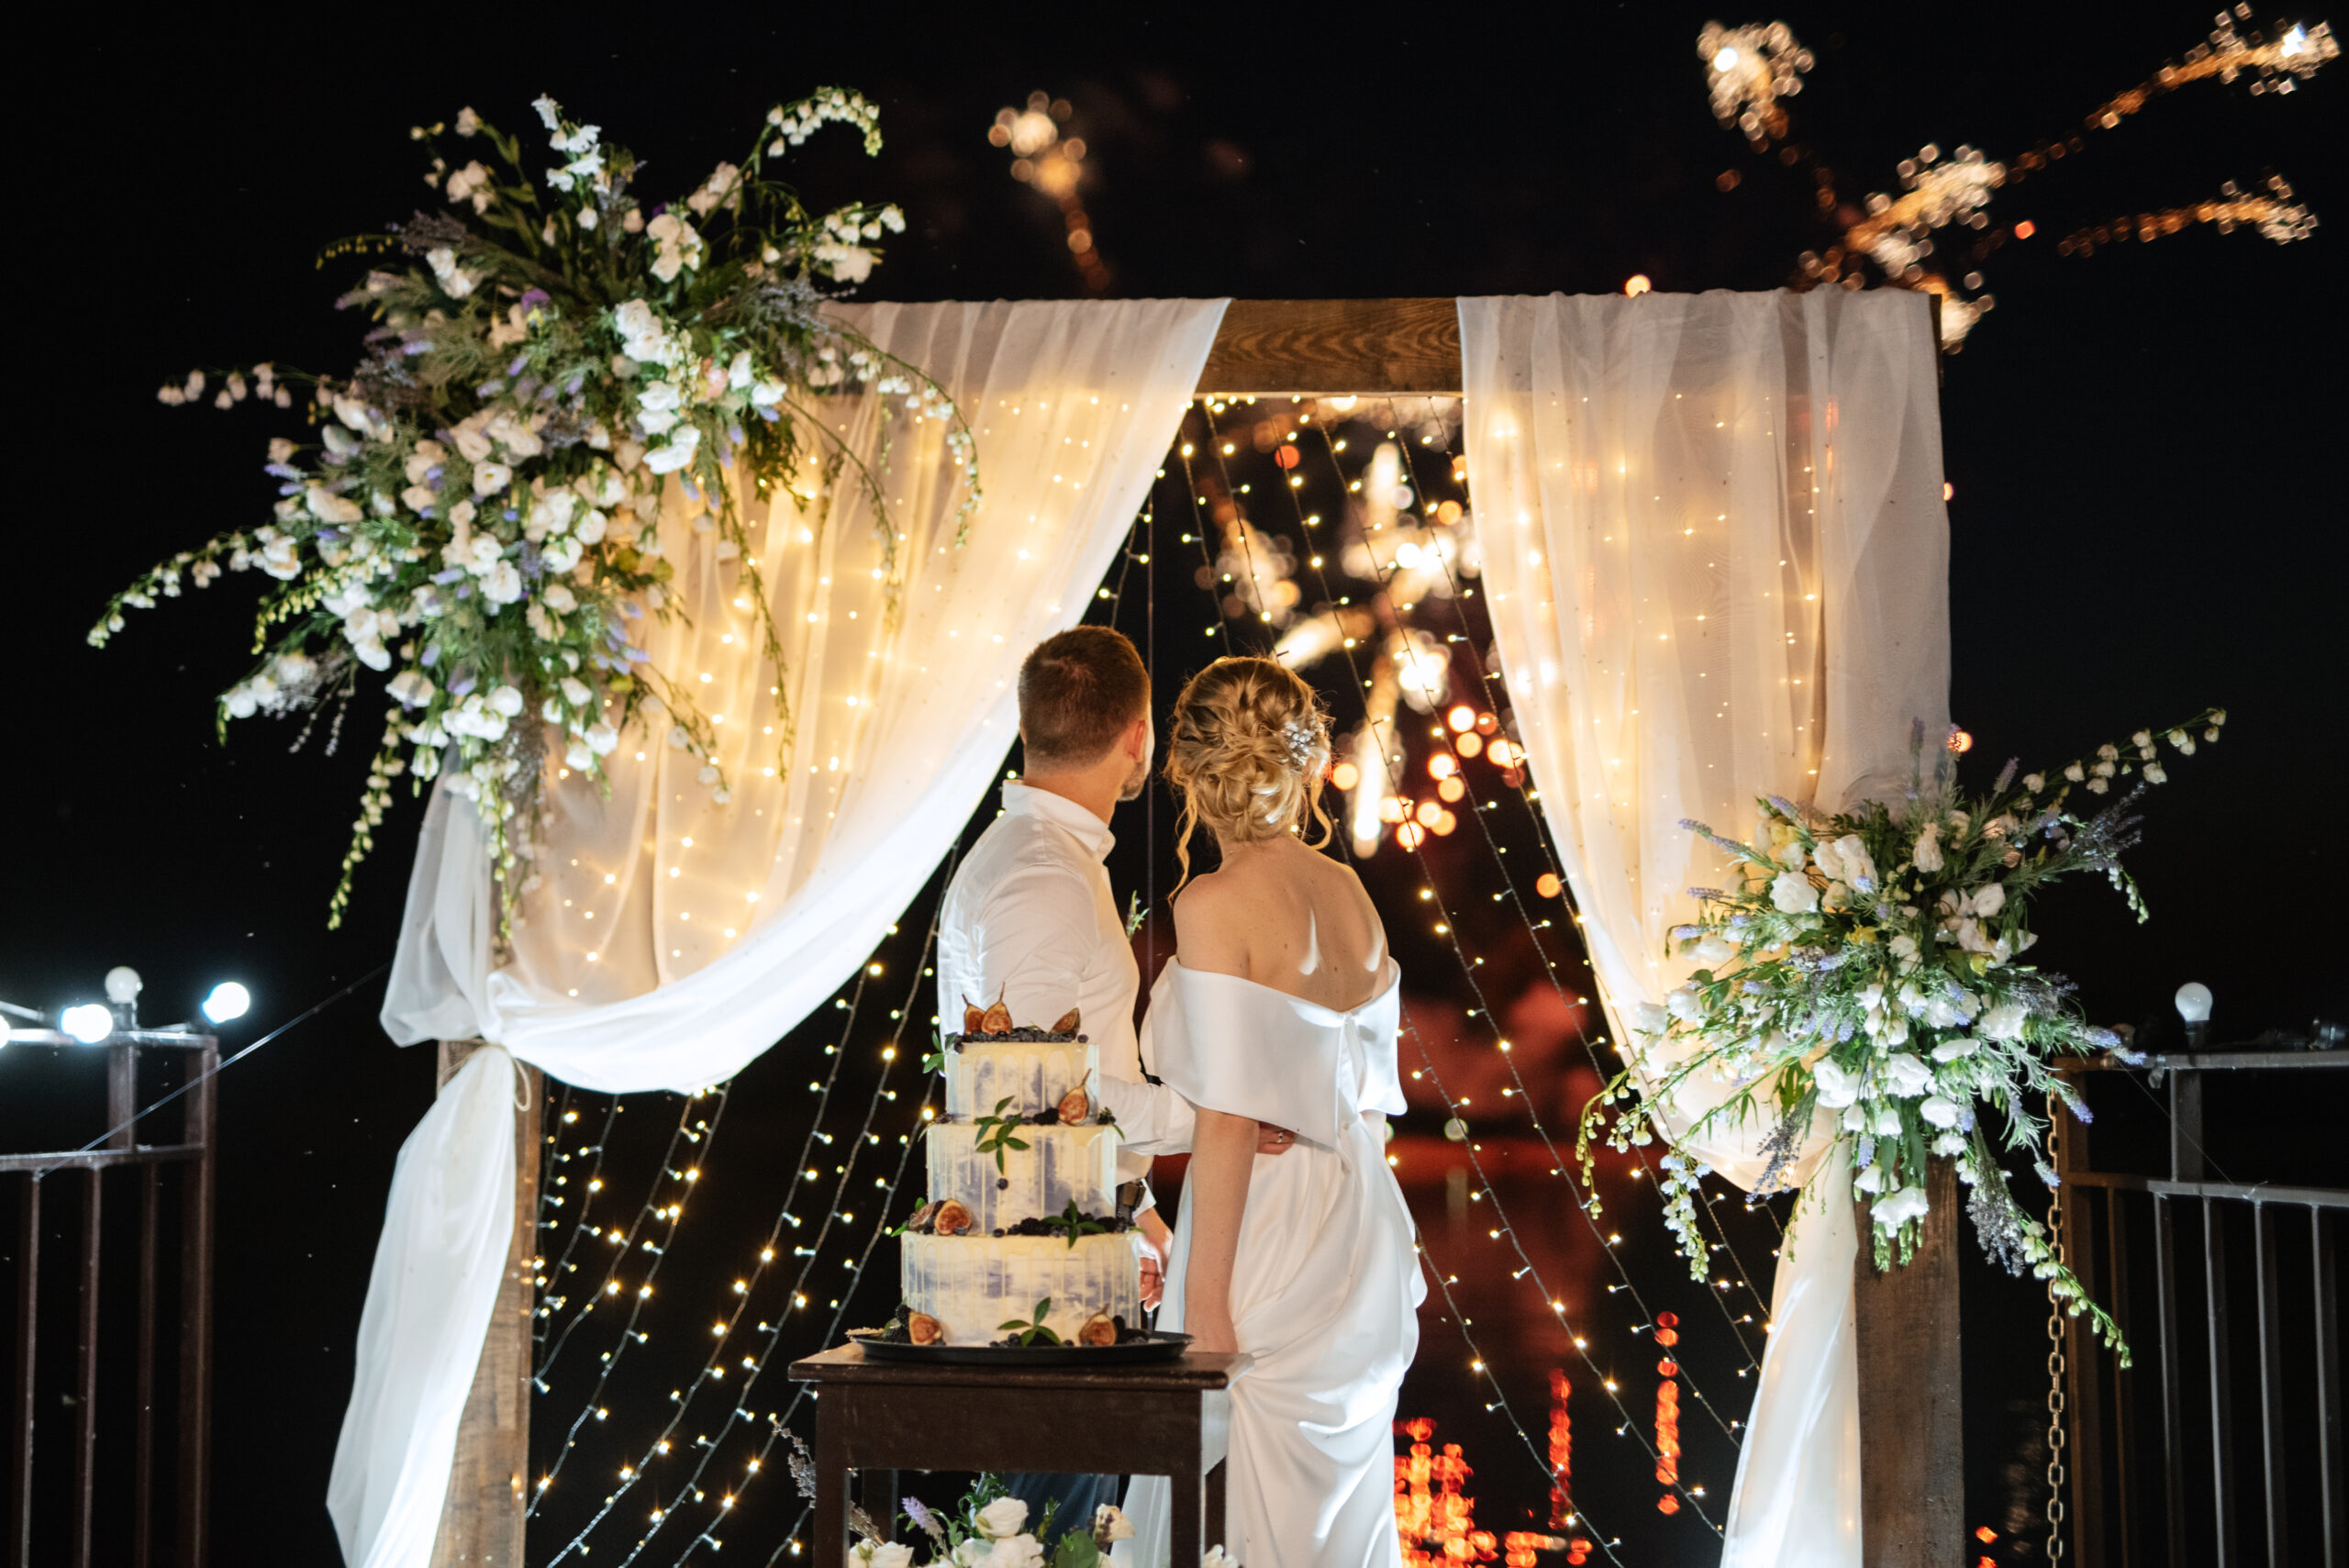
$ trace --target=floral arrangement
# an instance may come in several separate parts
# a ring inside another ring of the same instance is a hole
[[[2121,1051],[2117,1035],[2084,1021],[2063,978],[2017,962],[2036,941],[2027,906],[2040,888],[2076,871],[2103,872],[2143,921],[2147,910],[2119,857],[2139,840],[2132,808],[2147,786],[2166,782],[2155,731],[2142,730],[2048,775],[2006,764],[1987,794],[1956,789],[1948,751],[1924,779],[1921,725],[1913,741],[1920,759],[1906,800],[1820,817],[1779,796],[1764,801],[1751,844],[1684,822],[1729,858],[1737,878],[1731,889],[1694,888],[1700,917],[1670,932],[1674,948],[1700,964],[1664,1002],[1636,1007],[1630,1065],[1585,1110],[1579,1151],[1587,1176],[1597,1136],[1619,1149],[1653,1140],[1647,1111],[1697,1079],[1728,1083],[1733,1093],[1690,1125],[1661,1160],[1667,1219],[1702,1280],[1706,1255],[1694,1205],[1706,1165],[1686,1151],[1705,1131],[1770,1118],[1759,1192],[1779,1191],[1820,1109],[1840,1118],[1837,1157],[1850,1159],[1854,1190],[1869,1197],[1876,1265],[1909,1260],[1928,1209],[1928,1160],[1954,1157],[1980,1241],[1994,1260],[2048,1280],[2073,1315],[2090,1312],[2101,1335],[2128,1360],[2115,1323],[2093,1303],[2008,1188],[1983,1113],[1997,1112],[2005,1148],[2037,1147],[2045,1127],[2033,1104],[2059,1100],[2084,1121],[2089,1111],[2052,1065],[2056,1056]],[[2215,708],[2165,731],[2167,744],[2183,755],[2220,738],[2226,713]],[[2136,783],[2092,817],[2075,813],[2074,790],[2100,797],[2134,774]],[[2053,1188],[2056,1174],[2034,1154],[2039,1177]]]
[[[647,205],[635,192],[638,161],[543,96],[534,103],[555,160],[534,180],[522,142],[465,108],[453,138],[482,144],[490,161],[443,150],[450,127],[417,128],[441,206],[349,247],[397,253],[340,301],[373,322],[359,365],[348,377],[295,375],[272,365],[188,377],[159,393],[162,403],[291,406],[303,385],[316,440],[272,439],[266,467],[280,495],[269,521],[170,557],[113,598],[89,638],[103,646],[132,610],[249,569],[273,580],[254,629],[259,666],[219,698],[220,720],[333,709],[331,749],[362,665],[387,673],[392,702],[328,916],[336,926],[399,776],[419,790],[437,775],[478,804],[499,885],[502,930],[528,881],[541,786],[552,759],[599,782],[624,729],[641,717],[703,762],[698,778],[725,802],[710,720],[641,647],[644,617],[675,614],[665,595],[680,549],[707,547],[737,572],[778,675],[785,664],[743,505],[784,489],[816,508],[848,484],[872,501],[887,583],[898,583],[897,541],[875,475],[809,406],[816,395],[871,392],[902,400],[903,417],[941,420],[965,484],[962,527],[979,498],[970,428],[934,382],[819,312],[827,298],[869,275],[882,235],[904,228],[896,207],[856,203],[818,216],[765,168],[829,122],[861,130],[868,156],[882,146],[875,108],[858,94],[835,87],[770,112],[741,164],[724,162],[674,203]],[[660,500],[673,483],[692,508],[685,538],[661,537]],[[787,753],[794,730],[778,679],[779,744]]]

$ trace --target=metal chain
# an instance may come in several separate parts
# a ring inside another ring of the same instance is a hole
[[[2064,1313],[2051,1278],[2047,1294],[2050,1310],[2046,1325],[2050,1347],[2047,1362],[2049,1375],[2046,1484],[2048,1487],[2046,1559],[2052,1568],[2060,1563],[2065,1549],[2062,1530],[2067,1509],[2063,1496],[2067,1474],[2065,1458],[2066,1443],[2065,1384],[2066,1365],[2064,1334]],[[2060,1189],[2051,1195],[2047,1222],[2052,1251],[2057,1262],[2067,1262]],[[2050,1169],[2060,1169],[2056,1150],[2064,1107],[2051,1095],[2047,1119],[2046,1157]]]

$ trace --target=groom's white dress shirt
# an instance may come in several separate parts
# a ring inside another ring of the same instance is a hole
[[[985,1006],[1002,998],[1017,1024],[1048,1027],[1074,1006],[1081,1010],[1084,1031],[1097,1047],[1103,1080],[1097,1094],[1119,1121],[1123,1144],[1118,1160],[1120,1182],[1146,1178],[1152,1153],[1188,1149],[1195,1115],[1180,1096],[1144,1080],[1133,1016],[1140,973],[1103,862],[1115,840],[1108,825],[1089,809],[1065,797],[1011,780],[1002,789],[1003,810],[965,856],[946,894],[938,939],[938,993],[941,1029],[959,1033],[964,1003]]]

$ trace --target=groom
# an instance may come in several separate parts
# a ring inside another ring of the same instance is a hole
[[[1076,1007],[1099,1054],[1103,1098],[1117,1115],[1125,1141],[1186,1148],[1188,1108],[1172,1091],[1153,1090],[1143,1076],[1133,1018],[1140,973],[1103,862],[1114,841],[1108,824],[1117,804],[1137,798],[1147,786],[1154,750],[1148,673],[1131,641],[1112,628],[1081,625],[1048,639],[1030,652],[1020,668],[1018,696],[1023,773],[1002,787],[1002,811],[970,850],[946,892],[938,937],[938,1012],[951,1029],[966,1001],[985,1006],[1000,997],[1019,1023],[1044,1022]],[[1117,1503],[1118,1476],[1025,1473],[1003,1478],[1035,1519],[1054,1497],[1060,1521],[1089,1521],[1098,1505]],[[1146,1185],[1150,1156],[1120,1150],[1119,1183],[1143,1183],[1134,1221],[1143,1239],[1143,1303],[1156,1306],[1171,1235]],[[1290,1143],[1277,1129],[1260,1128],[1260,1151],[1280,1154]]]

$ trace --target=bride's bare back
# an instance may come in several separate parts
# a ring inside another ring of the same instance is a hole
[[[1194,879],[1174,902],[1178,956],[1186,968],[1238,976],[1334,1010],[1354,1009],[1377,995],[1385,976],[1387,951],[1384,930],[1374,906],[1352,869],[1308,848],[1290,834],[1257,842],[1226,845],[1220,868]]]

